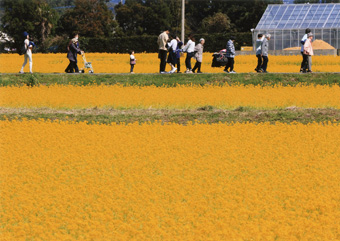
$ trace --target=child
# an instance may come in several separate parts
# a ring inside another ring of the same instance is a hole
[[[131,65],[130,72],[132,74],[134,74],[133,70],[136,63],[136,60],[134,55],[134,51],[132,49],[130,52],[130,67]]]

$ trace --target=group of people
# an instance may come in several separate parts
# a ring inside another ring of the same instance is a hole
[[[301,40],[301,54],[303,58],[301,63],[300,72],[303,73],[312,73],[312,58],[311,58],[314,54],[312,45],[313,35],[310,29],[308,28],[307,28],[303,37]],[[258,34],[258,39],[257,39],[255,44],[256,52],[256,56],[258,60],[258,63],[255,69],[256,72],[260,72],[267,73],[268,58],[269,42],[270,38],[271,40],[271,35],[269,34],[264,35],[262,34]]]
[[[180,68],[180,56],[181,52],[186,53],[186,57],[185,61],[186,69],[184,73],[195,73],[197,69],[197,73],[201,73],[201,65],[203,58],[203,52],[205,40],[202,37],[197,45],[195,43],[195,38],[192,34],[188,36],[188,40],[186,44],[183,43],[177,35],[171,34],[169,28],[160,34],[157,41],[159,50],[158,57],[160,60],[160,64],[159,73],[163,74],[168,73],[181,73]],[[172,69],[168,72],[165,71],[167,62]],[[191,61],[193,57],[196,61],[194,68],[192,68]]]
[[[264,35],[262,34],[258,34],[258,39],[257,39],[255,44],[256,52],[256,56],[258,60],[258,63],[255,69],[256,72],[261,73],[259,72],[266,73],[267,73],[268,58],[269,42],[271,35],[269,34]]]
[[[180,73],[180,57],[181,53],[186,53],[186,57],[185,61],[186,69],[184,73],[202,73],[201,66],[203,59],[203,52],[205,41],[202,37],[197,45],[195,43],[195,38],[191,33],[188,37],[188,41],[185,45],[178,36],[171,34],[169,28],[162,33],[159,36],[157,41],[159,49],[158,57],[160,60],[160,64],[159,73],[163,74],[168,73]],[[256,50],[257,64],[255,71],[259,73],[267,73],[269,42],[271,38],[271,34],[258,34],[255,46]],[[301,54],[303,58],[301,63],[300,72],[303,73],[312,73],[312,60],[311,56],[314,55],[312,45],[313,35],[310,29],[306,28],[305,34],[301,40]],[[69,64],[65,70],[66,73],[78,73],[79,69],[77,63],[77,55],[85,53],[79,48],[78,34],[73,34],[72,38],[67,45],[67,57],[69,60]],[[24,68],[29,61],[29,65],[30,73],[33,73],[33,69],[32,50],[35,45],[32,41],[29,40],[29,34],[26,32],[23,33],[24,41],[24,62],[19,73],[24,73]],[[234,66],[236,53],[234,44],[235,40],[235,36],[231,36],[227,43],[226,50],[226,56],[228,60],[223,72],[230,73],[235,73]],[[130,53],[130,73],[134,73],[133,71],[136,64],[136,60],[133,49]],[[192,69],[191,61],[192,57],[197,61]],[[168,72],[165,71],[167,62],[172,69]]]
[[[77,63],[77,56],[78,54],[82,54],[85,52],[81,50],[80,51],[78,39],[79,38],[78,34],[73,34],[73,37],[69,42],[67,46],[67,57],[69,60],[69,64],[65,70],[66,73],[78,73],[79,69]],[[24,68],[26,65],[28,61],[29,63],[29,67],[30,73],[33,73],[33,64],[32,51],[35,46],[34,42],[29,40],[29,34],[25,31],[23,34],[24,40],[23,47],[24,51],[22,51],[24,56],[24,62],[21,69],[19,73],[23,74],[24,72]]]

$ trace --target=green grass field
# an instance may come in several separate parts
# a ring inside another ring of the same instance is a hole
[[[301,83],[306,84],[331,85],[335,84],[340,85],[340,74],[336,73],[324,73],[302,74],[259,74],[255,73],[237,74],[225,74],[221,73],[219,74],[167,74],[163,75],[157,74],[75,74],[0,74],[0,86],[17,86],[42,84],[47,85],[59,84],[64,85],[70,84],[77,85],[102,84],[110,85],[115,84],[148,86],[147,85],[163,86],[188,85],[202,85],[213,84],[222,85],[227,84],[231,85],[235,84],[252,85],[259,85],[263,86],[280,84],[285,86],[288,85],[294,86]]]

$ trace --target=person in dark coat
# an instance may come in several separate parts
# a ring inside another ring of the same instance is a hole
[[[80,50],[78,43],[78,35],[76,35],[70,42],[68,48],[67,58],[68,58],[70,62],[66,69],[65,70],[66,73],[74,73],[74,72],[78,73],[79,71],[79,69],[77,65],[77,54],[83,54],[83,51]]]

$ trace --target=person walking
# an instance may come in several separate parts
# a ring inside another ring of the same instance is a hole
[[[261,72],[262,59],[261,50],[261,46],[264,38],[263,34],[258,34],[258,39],[257,39],[255,44],[256,52],[256,56],[258,60],[257,67],[256,65],[255,71],[259,73],[260,72]]]
[[[271,37],[271,35],[270,34],[266,34],[261,45],[261,48],[262,62],[263,60],[260,71],[264,73],[268,73],[267,70],[268,60],[269,62],[268,55],[269,45],[269,41]]]
[[[224,72],[229,73],[237,73],[234,70],[234,59],[236,54],[234,44],[235,38],[236,37],[232,36],[227,43],[226,50],[226,56],[228,60],[228,62],[224,70]],[[229,72],[228,70],[229,68]]]
[[[186,69],[185,73],[192,73],[191,58],[194,57],[195,42],[195,38],[191,33],[188,38],[188,41],[186,45],[184,46],[183,51],[187,53],[186,60],[185,58]]]
[[[182,48],[183,44],[183,43],[177,35],[176,37],[177,42],[176,55],[177,69],[177,73],[181,73],[180,71],[180,67],[181,63],[180,62],[181,52],[183,52]]]
[[[169,73],[173,73],[178,69],[175,67],[177,63],[177,58],[176,54],[177,44],[176,35],[171,35],[171,40],[168,44],[168,56],[167,63],[170,65],[171,69],[169,72]]]
[[[304,52],[303,52],[307,57],[308,59],[304,66],[303,71],[304,73],[309,72],[307,73],[312,73],[312,57],[314,54],[312,45],[313,35],[310,31],[307,36],[307,39],[304,45]],[[308,71],[306,71],[307,69],[308,67]]]
[[[167,43],[169,39],[169,35],[170,31],[168,27],[164,32],[160,34],[157,41],[159,50],[158,58],[160,59],[160,68],[159,72],[162,74],[166,73],[165,70],[166,66],[167,50]]]
[[[305,33],[302,39],[301,40],[301,50],[302,60],[300,70],[300,72],[303,72],[303,69],[305,65],[308,65],[308,55],[305,55],[304,52],[304,45],[308,37],[307,38],[308,33],[312,32],[311,31],[308,27],[305,31]]]
[[[18,72],[22,74],[24,73],[24,68],[26,65],[28,60],[29,62],[29,67],[30,73],[33,73],[33,66],[32,51],[34,44],[34,43],[29,41],[29,35],[26,31],[23,33],[24,41],[24,45],[26,52],[24,55],[24,62],[20,71]]]
[[[205,40],[202,37],[199,41],[199,44],[196,45],[194,49],[195,54],[194,57],[196,60],[196,62],[194,68],[193,67],[192,71],[194,74],[197,68],[197,73],[202,73],[201,70],[201,66],[203,58],[203,52]]]
[[[81,54],[85,53],[78,47],[78,40],[77,36],[78,36],[77,34],[76,37],[71,40],[71,44],[68,46],[68,50],[67,57],[68,58],[70,62],[66,69],[65,70],[66,73],[79,73],[79,69],[77,65],[77,54]]]
[[[134,51],[132,49],[130,52],[130,73],[133,74],[134,74],[133,69],[134,71],[134,67],[136,63],[136,59],[134,55]]]

